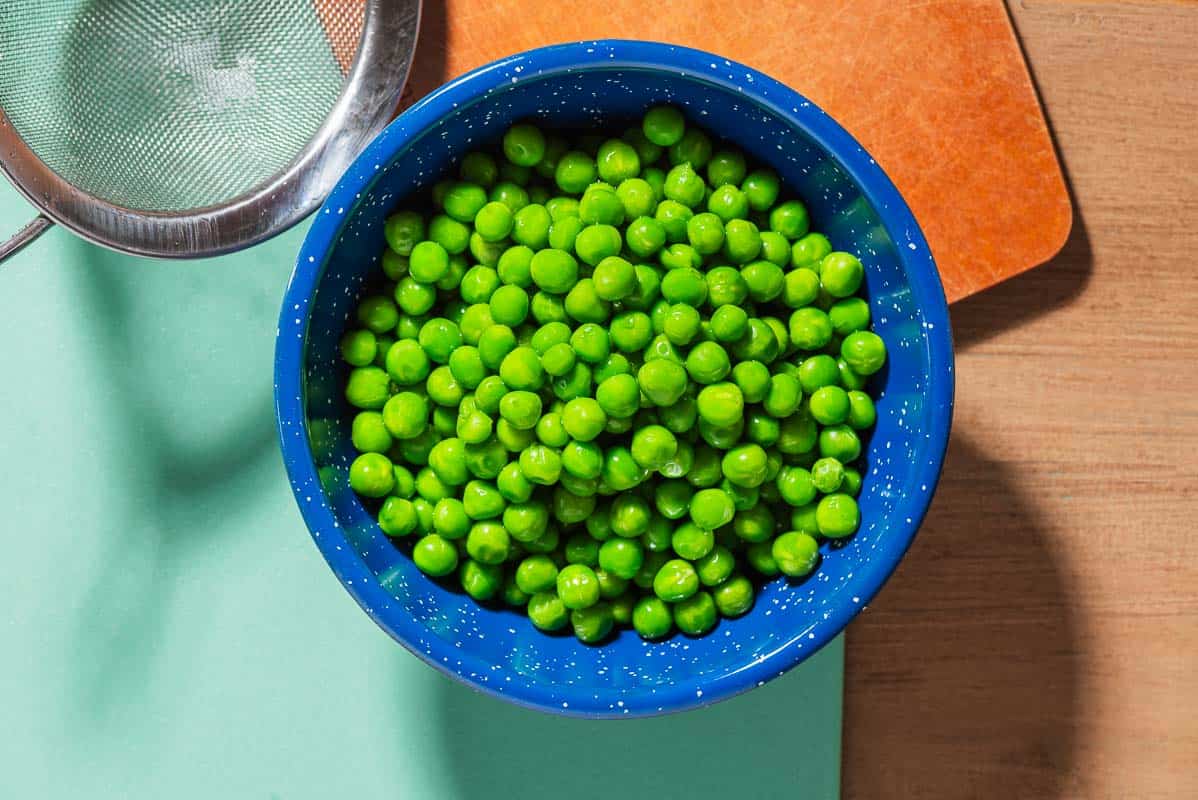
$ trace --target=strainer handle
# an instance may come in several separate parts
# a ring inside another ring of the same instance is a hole
[[[0,244],[0,263],[4,262],[8,257],[14,255],[37,238],[54,224],[49,218],[44,215],[40,214],[6,241]]]

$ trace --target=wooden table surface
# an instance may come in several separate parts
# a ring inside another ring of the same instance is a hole
[[[921,534],[892,581],[849,631],[844,766],[845,798],[1129,798],[1198,798],[1198,331],[1198,4],[1015,0],[1010,7],[1051,123],[1075,201],[1074,229],[1062,253],[1050,263],[952,308],[958,359],[958,389],[954,433],[940,488]]]

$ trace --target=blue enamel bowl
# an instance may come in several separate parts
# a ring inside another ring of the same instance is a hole
[[[608,40],[560,45],[526,52],[480,68],[438,89],[394,121],[351,166],[314,220],[286,292],[279,324],[275,373],[278,426],[285,463],[297,502],[317,546],[342,584],[383,630],[437,670],[497,697],[555,713],[592,717],[648,716],[708,704],[760,685],[802,662],[839,633],[878,591],[907,550],[930,503],[948,441],[953,399],[953,356],[946,302],[929,248],[919,226],[893,184],[866,151],[830,117],[795,91],[750,68],[704,52],[656,43]],[[827,233],[836,249],[855,252],[866,265],[866,282],[876,330],[888,344],[889,362],[874,379],[879,419],[865,456],[861,530],[840,547],[825,550],[818,572],[804,582],[772,581],[762,589],[750,614],[723,621],[708,636],[647,643],[628,630],[598,648],[536,631],[520,612],[487,608],[426,578],[391,544],[348,486],[351,412],[341,394],[346,371],[338,357],[338,342],[364,283],[378,270],[385,217],[407,196],[426,190],[467,151],[495,142],[512,122],[532,118],[547,128],[627,124],[658,103],[673,103],[715,136],[725,138],[776,170],[789,190],[806,201],[816,229]]]

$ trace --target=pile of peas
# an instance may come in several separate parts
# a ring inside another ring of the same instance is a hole
[[[875,424],[875,408],[864,384],[885,363],[886,347],[870,326],[870,306],[859,296],[863,264],[810,229],[807,209],[796,199],[782,199],[778,177],[687,124],[678,109],[661,105],[620,136],[581,135],[571,144],[528,123],[509,128],[500,153],[472,152],[461,160],[457,176],[433,186],[431,215],[402,209],[385,222],[384,289],[363,298],[340,350],[352,368],[344,394],[359,411],[352,421],[351,487],[375,508],[381,530],[410,550],[415,565],[432,577],[455,575],[469,596],[525,609],[533,625],[548,632],[570,627],[583,642],[600,642],[617,626],[630,626],[648,640],[679,631],[696,637],[752,608],[755,590],[749,575],[801,577],[816,569],[820,539],[843,539],[859,528],[861,432]]]

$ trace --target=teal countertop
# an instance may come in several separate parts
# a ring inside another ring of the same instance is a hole
[[[272,354],[279,301],[306,225],[248,252],[201,262],[155,262],[113,254],[55,229],[0,268],[0,471],[0,522],[5,548],[0,564],[0,704],[7,729],[0,751],[0,797],[59,798],[446,798],[591,798],[834,798],[839,784],[842,639],[784,678],[712,708],[658,719],[601,723],[549,717],[476,694],[430,670],[383,634],[344,592],[311,543],[292,499],[276,447],[271,391]],[[0,240],[12,233],[34,212],[0,180]]]

